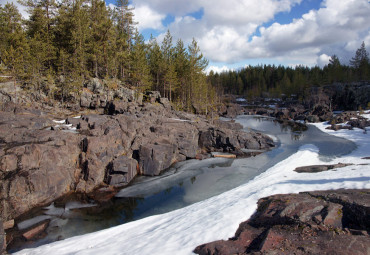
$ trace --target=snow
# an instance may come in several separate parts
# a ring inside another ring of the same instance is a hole
[[[65,120],[53,120],[53,122],[61,124],[64,124],[65,122]]]
[[[319,148],[309,144],[302,146],[297,152],[247,183],[234,189],[216,196],[181,209],[164,214],[153,216],[97,232],[71,238],[35,248],[23,250],[16,254],[142,254],[191,254],[195,247],[204,243],[221,239],[227,239],[233,236],[240,223],[246,220],[256,211],[258,198],[276,194],[296,193],[304,191],[335,189],[370,189],[370,161],[362,158],[370,156],[370,134],[366,134],[360,129],[334,131],[325,129],[329,125],[325,123],[312,124],[330,134],[348,139],[356,143],[357,149],[350,154],[332,159],[323,159],[319,154]],[[334,164],[339,163],[353,163],[354,165],[319,173],[298,173],[293,171],[296,167],[323,164]]]
[[[169,119],[177,121],[186,122],[194,122],[189,120],[183,119],[173,118],[169,118]]]

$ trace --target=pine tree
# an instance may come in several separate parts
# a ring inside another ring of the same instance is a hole
[[[160,82],[163,70],[163,56],[159,45],[158,44],[157,40],[151,36],[151,38],[149,42],[149,62],[150,70],[152,77],[152,79],[154,86],[153,85],[154,90],[159,90]]]
[[[26,0],[21,2],[22,4],[28,7],[28,11],[31,16],[27,22],[27,29],[28,35],[31,39],[31,48],[36,48],[31,51],[31,56],[33,61],[32,66],[38,66],[38,70],[34,70],[40,74],[45,75],[47,71],[52,70],[53,65],[56,58],[56,51],[53,43],[54,39],[54,26],[56,13],[56,2],[53,0]]]
[[[179,101],[178,104],[180,107],[180,109],[184,109],[186,104],[186,95],[187,87],[189,72],[190,65],[189,61],[189,57],[183,42],[180,38],[176,44],[176,46],[174,50],[174,57],[175,71],[177,75],[177,90],[175,93]]]
[[[25,33],[22,28],[22,17],[15,5],[7,3],[5,6],[0,8],[0,34],[1,38],[0,43],[0,64],[4,64],[9,70],[11,75],[15,78],[24,76],[28,72],[29,50],[29,46],[27,42]]]
[[[172,36],[169,30],[167,30],[167,32],[162,42],[161,49],[162,54],[163,58],[163,68],[162,66],[163,74],[163,78],[168,77],[167,73],[171,64],[173,52],[172,41]],[[170,94],[168,93],[166,93],[168,89],[167,90],[166,86],[168,82],[165,80],[163,80],[163,89],[162,96],[167,97],[167,94]],[[172,71],[172,73],[171,76],[173,73]]]
[[[132,77],[131,81],[134,86],[141,92],[142,92],[150,88],[151,83],[150,78],[150,71],[147,59],[147,46],[145,45],[143,36],[136,31],[134,38],[134,42],[132,47],[133,47],[131,56],[132,66]]]
[[[190,68],[189,69],[189,82],[187,94],[187,111],[193,110],[194,104],[197,105],[201,104],[202,96],[205,93],[204,88],[206,84],[204,77],[205,76],[204,71],[208,64],[208,60],[205,59],[202,54],[198,45],[197,41],[193,38],[192,44],[188,46]]]
[[[116,4],[117,6],[115,13],[116,36],[118,60],[119,60],[120,78],[125,81],[130,81],[131,58],[130,56],[132,49],[133,40],[135,35],[136,27],[138,23],[134,21],[134,8],[129,6],[129,0],[117,0]]]
[[[91,28],[89,43],[88,47],[89,47],[90,60],[92,63],[94,69],[93,74],[96,77],[103,77],[108,74],[108,61],[107,57],[108,53],[108,47],[107,43],[110,36],[112,25],[106,6],[105,1],[101,0],[91,0],[90,15],[90,30]]]

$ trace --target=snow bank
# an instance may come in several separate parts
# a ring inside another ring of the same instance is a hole
[[[206,200],[175,211],[160,215],[153,216],[108,229],[93,233],[75,237],[33,249],[23,250],[16,254],[150,254],[192,254],[192,250],[198,245],[215,240],[226,239],[233,236],[239,224],[249,218],[256,211],[258,199],[269,195],[287,193],[296,193],[304,191],[335,189],[343,188],[370,189],[370,161],[361,158],[370,157],[370,134],[365,134],[361,129],[332,131],[326,129],[327,123],[313,124],[325,132],[354,141],[358,147],[355,151],[348,155],[333,159],[329,162],[325,161],[320,157],[318,148],[312,145],[306,145],[301,147],[298,152],[285,159],[254,179],[243,185],[232,190]],[[319,173],[297,173],[293,171],[296,167],[321,164],[333,164],[340,163],[353,163],[354,165]]]

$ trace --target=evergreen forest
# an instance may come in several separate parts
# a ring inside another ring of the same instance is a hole
[[[187,46],[180,38],[175,43],[169,30],[160,43],[153,37],[148,41],[139,33],[132,8],[127,0],[117,0],[115,9],[108,8],[104,0],[19,0],[28,8],[29,19],[24,19],[15,5],[8,3],[0,7],[0,76],[11,77],[29,91],[41,91],[49,97],[63,102],[81,93],[85,81],[90,78],[104,79],[106,85],[111,90],[123,85],[141,92],[152,90],[160,91],[162,97],[168,98],[177,109],[205,114],[215,109],[222,94],[239,94],[250,98],[262,96],[280,97],[282,95],[296,95],[301,98],[305,97],[309,87],[330,84],[337,82],[351,83],[370,79],[370,70],[369,57],[363,42],[348,66],[341,64],[337,56],[332,56],[329,64],[323,68],[298,66],[290,67],[269,65],[249,66],[239,70],[220,73],[211,72],[207,75],[205,71],[208,64],[195,39]]]
[[[113,89],[119,86],[126,86],[141,92],[149,90],[156,90],[161,92],[162,97],[167,97],[178,109],[206,114],[215,105],[217,97],[215,91],[207,80],[205,72],[208,62],[203,56],[195,39],[186,47],[181,39],[174,43],[169,30],[161,43],[152,37],[149,42],[145,42],[143,37],[138,31],[134,17],[133,8],[129,6],[129,0],[117,0],[115,9],[108,8],[104,0],[24,0],[20,3],[28,7],[29,19],[24,19],[15,5],[9,3],[4,6],[0,6],[0,72],[2,76],[12,77],[19,81],[29,90],[41,90],[46,94],[54,99],[65,101],[72,95],[78,95],[82,90],[84,81],[92,77],[104,80],[106,85]]]
[[[295,96],[298,98],[303,99],[308,96],[309,88],[328,85],[337,83],[350,84],[365,82],[370,80],[370,68],[369,55],[363,42],[360,47],[355,53],[355,56],[350,60],[349,65],[342,64],[336,55],[331,56],[329,64],[321,68],[317,66],[313,67],[300,66],[292,67],[269,65],[249,66],[236,71],[230,71],[219,73],[210,72],[208,79],[218,91],[221,91],[226,94],[233,94],[242,95],[249,98],[260,97],[273,97],[278,98],[282,96]]]

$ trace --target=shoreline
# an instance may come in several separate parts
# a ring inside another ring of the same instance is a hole
[[[320,160],[318,150],[312,146],[304,146],[296,153],[246,184],[220,195],[179,210],[161,215],[153,216],[141,220],[83,236],[69,239],[34,249],[21,251],[16,254],[41,254],[64,250],[67,253],[77,253],[81,254],[105,252],[109,254],[122,251],[122,247],[126,247],[122,254],[171,254],[192,254],[193,249],[200,244],[221,239],[232,237],[240,222],[248,219],[257,210],[257,202],[260,198],[279,193],[284,194],[318,190],[343,188],[348,189],[370,189],[370,178],[368,160],[362,158],[370,149],[370,140],[367,134],[363,134],[363,130],[354,128],[354,130],[329,131],[325,129],[323,131],[347,138],[355,142],[358,148],[348,155],[334,159],[329,163],[352,161],[356,165],[319,173],[299,173],[293,172],[295,168],[303,166],[329,164]],[[115,237],[116,242],[109,242],[111,236]],[[323,124],[316,124],[322,129],[327,127]],[[139,239],[141,243],[134,242]],[[161,247],[160,252],[157,247]]]

